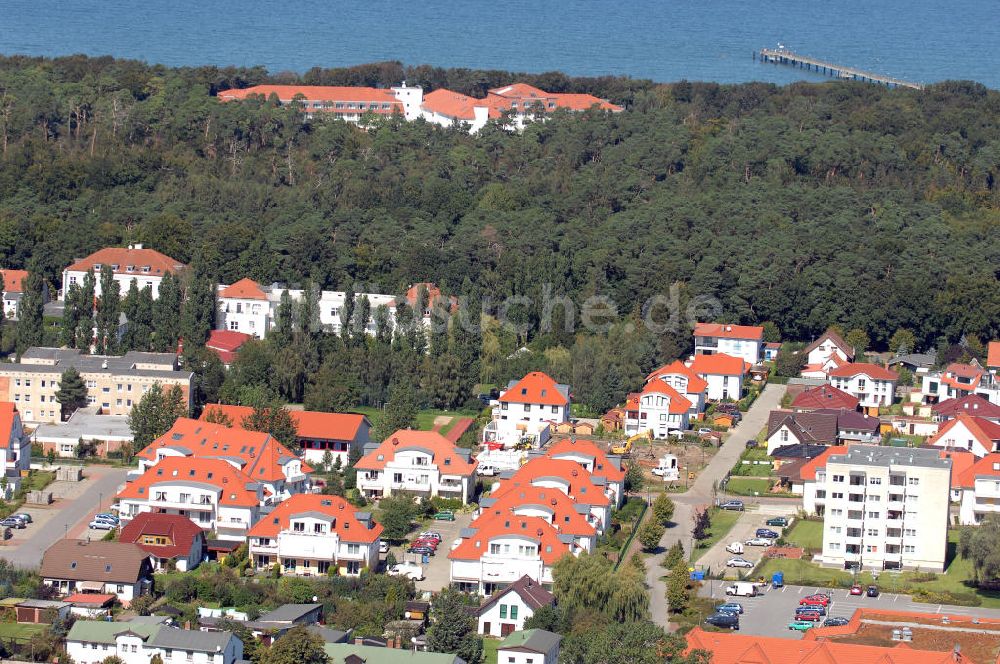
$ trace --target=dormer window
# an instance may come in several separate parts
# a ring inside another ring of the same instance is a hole
[[[521,391],[522,396],[527,394],[527,390],[526,388],[522,388]]]
[[[142,268],[142,272],[145,273],[149,273],[151,269],[150,266],[143,266]]]
[[[93,268],[95,271],[99,271],[102,269],[103,265],[100,263],[95,263],[93,267]]]
[[[134,266],[132,265],[127,265],[126,268],[126,272],[130,273],[134,272]]]
[[[118,264],[112,264],[111,266],[113,271],[115,272],[119,271],[120,265]]]

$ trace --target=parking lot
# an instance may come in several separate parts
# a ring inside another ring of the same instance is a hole
[[[422,561],[420,555],[406,553],[406,546],[390,546],[390,550],[398,562],[411,561],[423,565],[425,580],[416,583],[417,590],[439,591],[450,584],[450,565],[447,555],[451,548],[453,541],[459,537],[459,532],[468,526],[472,519],[472,513],[456,513],[454,521],[431,521],[424,524],[408,536],[408,541],[413,540],[417,533],[424,531],[431,531],[438,532],[443,539],[436,552],[425,565]]]
[[[921,603],[914,602],[906,595],[883,593],[873,599],[866,596],[850,596],[848,590],[798,586],[788,586],[778,589],[764,588],[764,593],[756,597],[727,597],[724,588],[732,583],[728,581],[713,580],[704,584],[699,592],[700,596],[716,598],[720,604],[727,601],[739,602],[745,608],[740,620],[740,632],[746,634],[797,639],[802,637],[802,633],[788,629],[788,624],[792,619],[801,599],[813,593],[829,593],[833,598],[827,609],[827,617],[839,617],[850,618],[857,608],[879,608],[887,610],[974,616],[984,618],[1000,618],[1000,609],[990,609]]]
[[[713,574],[721,573],[731,578],[737,578],[740,573],[746,574],[747,570],[739,568],[727,568],[724,563],[731,558],[740,557],[749,560],[755,564],[759,562],[767,547],[753,546],[745,546],[746,541],[755,537],[755,533],[758,528],[767,528],[781,535],[783,528],[765,525],[768,519],[774,518],[774,514],[767,514],[759,512],[744,512],[730,532],[697,560],[698,567],[702,569],[711,570]],[[744,543],[744,553],[737,556],[726,550],[727,546],[734,542]],[[788,516],[791,525],[792,518]]]

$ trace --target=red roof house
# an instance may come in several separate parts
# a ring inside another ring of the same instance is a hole
[[[143,512],[135,516],[122,530],[118,538],[121,542],[135,543],[154,559],[157,569],[165,569],[172,563],[178,571],[188,571],[197,566],[205,554],[206,539],[202,529],[185,516],[147,512]]]

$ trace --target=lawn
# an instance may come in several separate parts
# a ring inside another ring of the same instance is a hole
[[[43,489],[55,480],[55,473],[52,471],[44,471],[36,470],[30,472],[29,476],[25,479],[23,485],[26,491],[39,490]]]
[[[692,556],[692,563],[696,560],[716,543],[723,539],[731,530],[741,515],[740,511],[722,510],[715,507],[709,508],[709,513],[711,524],[708,531],[709,537],[706,539],[698,541]]]
[[[467,417],[476,418],[480,412],[474,411],[464,411],[462,410],[450,411],[434,409],[419,410],[416,417],[418,430],[432,430],[435,418],[439,416],[446,416],[454,418]],[[382,409],[373,407],[357,407],[350,410],[353,412],[363,414],[374,422],[375,419],[380,416]],[[453,426],[454,420],[453,423],[446,428]]]
[[[21,642],[26,641],[36,634],[43,632],[47,626],[40,624],[0,623],[0,640],[12,640]]]
[[[501,642],[500,639],[485,637],[483,640],[483,656],[482,660],[483,664],[498,664],[498,647]]]
[[[727,493],[746,496],[762,495],[767,494],[772,482],[770,479],[757,477],[746,477],[732,476],[726,485],[725,489]]]
[[[790,528],[785,531],[782,536],[785,541],[790,545],[797,546],[818,551],[822,549],[823,543],[823,522],[797,519]]]

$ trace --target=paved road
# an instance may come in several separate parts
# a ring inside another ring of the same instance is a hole
[[[89,531],[86,527],[92,516],[100,510],[98,504],[99,500],[103,500],[102,505],[106,509],[120,486],[124,484],[127,471],[123,469],[103,468],[89,468],[84,472],[88,475],[81,481],[89,485],[77,499],[58,501],[48,508],[57,511],[46,523],[40,525],[35,533],[15,547],[0,547],[0,556],[20,567],[38,567],[43,554],[55,541],[65,536],[78,537],[87,534],[93,536],[103,536],[104,532]]]
[[[747,441],[753,439],[766,424],[770,411],[778,407],[786,390],[786,385],[769,384],[734,429],[728,439],[691,486],[686,493],[670,495],[675,504],[674,524],[668,528],[660,543],[661,551],[647,560],[647,584],[650,589],[650,618],[659,625],[668,626],[668,607],[665,596],[666,586],[661,578],[666,571],[660,565],[666,550],[680,541],[689,555],[692,541],[691,535],[692,517],[696,509],[714,503],[714,488],[738,460],[745,447]]]
[[[726,598],[724,588],[732,582],[718,580],[704,583],[700,591],[701,596],[717,598],[719,602],[736,601],[743,605],[745,611],[740,620],[740,632],[746,634],[796,639],[802,638],[802,633],[788,629],[787,624],[794,616],[794,612],[801,598],[816,592],[831,593],[833,600],[827,609],[827,616],[850,618],[857,608],[877,608],[887,610],[969,616],[984,618],[1000,618],[1000,609],[954,606],[913,602],[909,596],[889,593],[884,593],[875,599],[864,596],[850,596],[848,590],[794,586],[771,590],[758,597]]]

